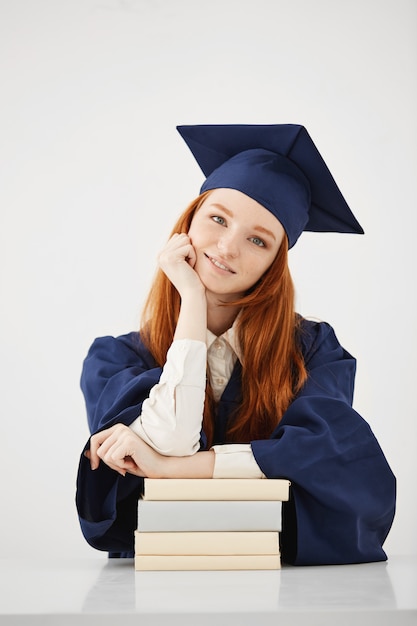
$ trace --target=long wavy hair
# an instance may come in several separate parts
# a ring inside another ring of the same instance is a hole
[[[237,331],[242,353],[242,399],[227,431],[227,442],[246,443],[256,439],[268,438],[281,419],[283,414],[308,377],[299,344],[300,320],[294,309],[294,288],[288,265],[288,244],[285,236],[274,261],[258,282],[240,299],[223,305],[239,306],[241,311],[237,321]],[[141,322],[141,338],[161,368],[166,360],[167,352],[173,340],[180,309],[180,296],[162,270],[158,269],[143,310]],[[210,446],[213,442],[216,407],[210,385],[208,380],[204,411],[203,428]],[[206,192],[193,201],[178,219],[171,234],[188,232],[194,215],[210,192]]]

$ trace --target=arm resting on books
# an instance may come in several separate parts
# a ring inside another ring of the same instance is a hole
[[[92,470],[96,469],[101,461],[122,475],[129,473],[142,477],[161,478],[266,478],[254,458],[250,444],[234,444],[215,446],[209,451],[201,452],[197,454],[180,457],[162,455],[146,444],[143,440],[124,425],[118,424],[109,429],[102,431],[91,438],[90,449],[87,454],[90,459]]]
[[[90,460],[91,470],[97,470],[101,460],[109,467],[124,476],[128,473],[141,477],[160,478],[212,478],[213,474],[215,453],[210,450],[187,456],[179,457],[161,455],[148,445],[128,427],[121,424],[116,424],[110,428],[102,431],[92,436],[90,442],[90,448],[85,454]]]

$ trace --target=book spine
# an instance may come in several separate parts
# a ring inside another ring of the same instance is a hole
[[[135,570],[139,571],[150,570],[255,570],[278,570],[281,566],[280,555],[182,555],[170,556],[156,555],[149,556],[145,555],[135,556]]]
[[[279,554],[279,532],[221,532],[145,532],[135,531],[135,555],[238,555]]]
[[[138,531],[159,532],[188,531],[281,531],[281,517],[282,503],[278,501],[150,501],[138,500],[138,523],[137,527]]]

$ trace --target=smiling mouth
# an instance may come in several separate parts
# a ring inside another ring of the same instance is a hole
[[[209,256],[206,253],[205,257],[206,256],[210,262],[218,268],[222,270],[226,271],[230,273],[234,274],[237,272],[235,272],[229,267],[223,264],[219,261],[214,258]]]

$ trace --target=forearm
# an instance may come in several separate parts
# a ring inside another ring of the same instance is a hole
[[[86,454],[90,459],[92,470],[97,469],[101,459],[109,466],[123,475],[127,472],[151,478],[261,478],[263,475],[254,458],[249,444],[232,444],[221,446],[217,446],[213,449],[182,457],[164,456],[155,451],[127,427],[122,424],[118,424],[91,437],[90,444],[90,449]]]
[[[191,456],[183,457],[170,457],[160,460],[158,471],[162,474],[157,477],[166,478],[215,478],[219,479],[224,478],[265,478],[254,458],[250,444],[231,444],[214,446],[211,450],[207,451],[199,452]]]
[[[199,288],[190,290],[182,294],[180,311],[173,343],[167,354],[167,360],[159,384],[153,388],[148,399],[143,403],[141,415],[131,425],[132,430],[155,450],[166,456],[183,456],[196,453],[198,449],[203,416],[206,379],[206,350],[207,304],[204,290]]]
[[[161,464],[160,473],[159,478],[212,478],[214,469],[215,455],[214,451],[210,450],[197,453],[191,456],[183,457],[166,457]]]
[[[250,444],[230,444],[214,446],[211,450],[200,452],[191,456],[183,457],[170,457],[162,460],[161,466],[159,470],[164,478],[265,478],[254,458]]]
[[[164,367],[159,383],[152,388],[149,398],[144,401],[141,414],[129,427],[156,451],[167,456],[185,456],[193,454],[199,450],[204,405],[206,378],[206,360],[207,352],[205,343],[192,340],[178,340],[173,342],[167,354],[167,361]]]

